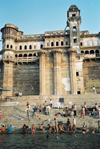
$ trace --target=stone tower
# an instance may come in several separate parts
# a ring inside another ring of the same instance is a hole
[[[14,55],[15,47],[15,40],[17,37],[18,28],[12,24],[7,24],[1,29],[3,42],[2,47],[2,64],[3,62],[2,67],[3,78],[2,81],[2,88],[6,90],[10,90],[8,91],[3,91],[3,95],[6,96],[12,96],[13,80],[13,71],[14,57],[15,53]]]
[[[75,48],[77,49],[77,53],[80,53],[80,32],[79,27],[81,23],[80,10],[76,7],[78,6],[72,5],[71,5],[67,13],[67,26],[69,27],[70,33],[70,47]]]

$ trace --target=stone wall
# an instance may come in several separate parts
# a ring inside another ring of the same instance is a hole
[[[96,61],[92,62],[94,61],[90,61],[88,62],[84,62],[83,67],[83,73],[84,79],[85,93],[93,92],[92,87],[95,86],[96,88],[97,94],[100,94],[100,62],[98,61]]]
[[[22,92],[23,95],[39,95],[39,66],[35,63],[28,64],[30,63],[26,64],[20,65],[15,65],[14,68],[14,79],[13,84],[14,86],[13,95],[17,92]]]

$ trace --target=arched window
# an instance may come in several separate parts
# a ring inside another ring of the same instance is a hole
[[[22,57],[22,54],[19,54],[19,57]]]
[[[29,45],[29,49],[32,49],[32,45]]]
[[[90,50],[90,54],[94,54],[94,50]]]
[[[73,31],[76,31],[76,26],[73,26]]]
[[[59,46],[58,40],[56,43],[56,46]]]
[[[24,49],[27,49],[27,46],[25,44]]]
[[[61,46],[65,45],[64,44],[62,40],[61,42]]]
[[[82,42],[81,41],[80,46],[82,46]]]
[[[54,46],[54,42],[51,42],[51,46]]]
[[[96,50],[95,53],[96,53],[96,57],[100,56],[99,55],[99,50]]]
[[[11,44],[10,48],[12,49],[13,47]]]
[[[29,57],[32,57],[32,54],[29,54]]]
[[[40,46],[40,49],[44,48],[43,47],[42,43]]]
[[[7,45],[7,48],[9,48],[9,45]]]
[[[27,54],[24,54],[24,57],[27,57]]]
[[[17,57],[17,54],[14,56]]]
[[[85,54],[89,54],[89,51],[85,51]]]
[[[34,53],[33,56],[36,56],[36,53]]]
[[[81,51],[81,53],[84,53],[84,51]]]
[[[22,50],[22,46],[20,44],[19,49]]]

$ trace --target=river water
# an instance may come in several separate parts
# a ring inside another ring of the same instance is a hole
[[[58,137],[58,139],[56,139],[56,134],[49,134],[48,139],[46,133],[41,133],[39,134],[34,134],[36,135],[28,134],[0,134],[0,149],[31,149],[29,148],[38,149],[100,149],[100,134],[81,134],[81,133],[69,135],[67,134],[60,134]]]

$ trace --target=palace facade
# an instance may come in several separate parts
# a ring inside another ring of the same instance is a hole
[[[12,24],[7,24],[1,29],[2,35],[2,51],[1,49],[0,54],[2,57],[0,63],[0,87],[5,90],[10,90],[8,91],[1,91],[4,96],[14,96],[18,92],[22,92],[23,95],[57,95],[80,94],[92,93],[92,87],[95,86],[97,93],[100,93],[100,33],[94,34],[90,34],[89,31],[80,31],[81,20],[80,11],[77,6],[71,5],[67,13],[67,24],[65,30],[55,31],[48,31],[43,34],[28,35],[24,35],[23,32],[18,29],[18,27]]]

